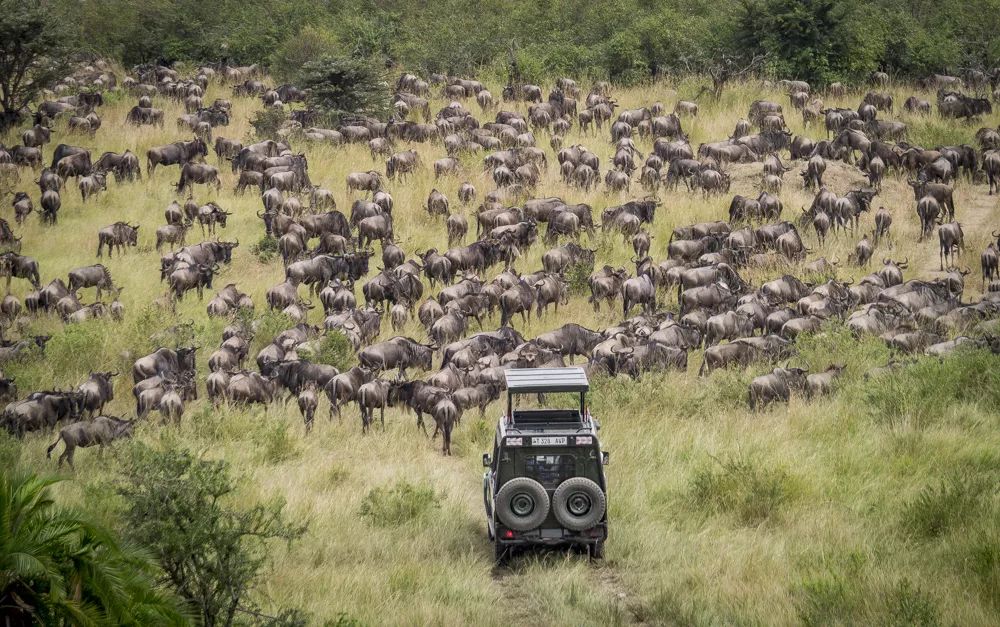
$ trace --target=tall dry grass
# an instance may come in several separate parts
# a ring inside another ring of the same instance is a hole
[[[386,430],[361,436],[355,409],[336,422],[327,421],[325,400],[314,432],[306,438],[294,403],[247,410],[213,409],[203,400],[189,404],[180,427],[143,424],[135,438],[164,446],[183,446],[229,462],[244,479],[240,500],[283,495],[290,514],[311,524],[304,540],[273,555],[273,571],[261,593],[276,605],[303,607],[317,623],[355,620],[368,624],[936,624],[986,625],[1000,622],[1000,479],[997,360],[990,355],[962,354],[940,363],[930,360],[898,380],[865,380],[862,373],[890,358],[879,340],[857,340],[834,324],[818,335],[800,339],[797,362],[818,370],[835,361],[849,366],[835,396],[750,414],[745,407],[746,385],[763,367],[696,377],[699,351],[692,352],[690,372],[594,382],[593,404],[612,463],[609,467],[611,533],[605,562],[593,565],[565,552],[533,556],[496,571],[482,518],[480,453],[490,445],[495,416],[467,414],[457,431],[451,459],[416,430],[413,415],[389,410]],[[205,319],[204,306],[190,293],[174,315],[149,306],[164,291],[152,242],[179,173],[174,166],[132,185],[110,184],[108,192],[83,205],[75,189],[66,191],[58,228],[45,228],[33,215],[23,229],[24,251],[41,261],[43,282],[94,261],[97,228],[121,219],[142,224],[139,250],[105,261],[123,292],[126,322],[94,321],[70,328],[46,317],[32,322],[29,331],[53,333],[46,357],[9,366],[23,390],[77,384],[90,368],[129,371],[132,360],[166,341],[155,334],[175,322],[193,320],[201,372],[225,322]],[[456,189],[466,179],[483,195],[493,186],[476,157],[463,158],[463,175],[434,181],[429,165],[444,152],[436,143],[416,146],[427,166],[404,183],[392,183],[398,237],[406,250],[447,247],[444,226],[421,209],[431,188],[441,189],[459,211]],[[257,195],[233,196],[234,176],[224,167],[222,193],[196,189],[197,201],[216,200],[235,215],[222,236],[240,241],[233,264],[224,268],[217,285],[234,282],[264,310],[264,291],[284,278],[279,259],[263,264],[248,251],[262,236]],[[133,149],[136,153],[189,135],[172,127],[180,105],[156,99],[167,112],[167,128],[129,128],[122,124],[132,99],[123,96],[100,110],[105,124],[94,138],[69,136],[61,125],[53,141],[85,145],[94,151]],[[912,195],[904,180],[893,176],[875,202],[893,211],[893,236],[874,257],[910,258],[908,276],[934,276],[937,241],[918,243]],[[726,137],[754,98],[786,100],[782,93],[736,84],[716,103],[704,101],[698,117],[683,120],[694,144]],[[333,190],[342,211],[354,200],[343,188],[347,172],[377,168],[365,147],[301,144],[314,182]],[[66,497],[113,523],[116,504],[106,487],[117,460],[88,450],[77,454],[77,472],[61,489]],[[663,191],[653,233],[655,257],[662,258],[673,227],[725,216],[729,199]],[[961,181],[955,197],[969,248],[961,263],[972,267],[996,222],[986,188]],[[597,329],[618,322],[621,311],[594,312],[581,296],[563,310],[517,328],[530,336],[572,321]],[[48,473],[56,470],[43,454],[51,436],[40,433],[20,442],[0,439],[0,461]],[[619,104],[630,107],[692,96],[699,87],[694,80],[615,91]],[[566,188],[551,165],[536,195],[557,195],[601,209],[644,192],[616,195]],[[915,141],[970,142],[975,127],[934,119],[909,119]],[[809,233],[806,244],[841,263],[840,276],[856,278],[868,270],[845,267],[857,237],[833,237],[822,250]],[[631,246],[612,235],[592,240],[602,262],[630,267]],[[249,137],[248,117],[260,104],[234,98],[233,124],[215,131],[227,137]],[[787,214],[794,215],[811,200],[790,172],[781,195]],[[864,181],[854,168],[831,163],[828,184],[840,194]],[[582,134],[574,128],[565,144],[583,143],[609,161],[612,153],[606,134]],[[758,166],[739,166],[731,193],[755,194]],[[122,376],[110,412],[132,414],[128,381]],[[516,264],[525,272],[540,267],[540,244]],[[787,114],[792,130],[818,138],[824,133]],[[205,98],[229,97],[229,88],[212,85]],[[859,94],[829,103],[854,107]],[[780,271],[748,273],[756,283]],[[911,90],[894,86],[897,103]],[[22,296],[27,286],[16,280],[13,293]],[[37,195],[26,172],[22,187]],[[425,337],[413,322],[405,333]],[[548,135],[537,133],[538,144],[547,149]],[[966,292],[976,295],[979,282],[970,281]],[[674,306],[674,295],[664,294],[664,306]]]

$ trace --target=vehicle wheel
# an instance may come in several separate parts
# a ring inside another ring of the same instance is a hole
[[[516,531],[527,531],[538,527],[546,518],[550,509],[550,503],[548,495],[544,487],[535,480],[525,477],[517,477],[504,484],[497,494],[494,503],[497,517],[508,527]]]
[[[598,484],[584,477],[573,477],[560,484],[553,494],[552,501],[552,506],[555,517],[564,527],[576,531],[581,531],[594,527],[602,518],[606,510],[606,497]]]

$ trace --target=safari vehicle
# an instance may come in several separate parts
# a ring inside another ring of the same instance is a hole
[[[589,412],[586,400],[589,384],[582,367],[511,369],[506,371],[507,408],[497,427],[492,454],[484,453],[484,500],[489,537],[494,543],[496,561],[501,564],[515,548],[568,546],[586,549],[592,559],[602,559],[607,533],[607,486],[603,467],[608,463],[608,454],[601,451],[598,435],[599,425]],[[569,393],[578,395],[579,407],[568,409],[521,409],[516,406],[518,398],[536,394],[541,405],[544,394]]]

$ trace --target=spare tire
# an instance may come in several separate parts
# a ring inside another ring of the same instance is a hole
[[[528,531],[536,528],[547,518],[550,508],[550,503],[548,495],[544,487],[535,480],[525,477],[519,477],[510,480],[501,487],[495,499],[496,514],[505,525],[515,531]]]
[[[576,531],[581,531],[594,527],[604,516],[606,509],[606,497],[600,486],[593,481],[584,477],[573,477],[560,484],[553,494],[552,503],[553,512],[557,520],[566,528]]]

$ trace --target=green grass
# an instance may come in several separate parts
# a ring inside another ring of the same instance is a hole
[[[290,516],[310,522],[305,538],[273,554],[273,570],[260,595],[306,610],[316,624],[831,624],[997,624],[1000,620],[1000,508],[997,494],[1000,441],[1000,361],[986,352],[963,352],[945,360],[925,359],[891,377],[866,380],[863,373],[890,360],[890,352],[878,338],[855,338],[839,324],[798,340],[791,362],[816,372],[835,362],[847,365],[834,395],[750,414],[746,408],[747,385],[766,365],[696,376],[702,351],[691,351],[689,372],[595,381],[591,404],[611,459],[607,560],[593,566],[577,555],[551,552],[515,560],[509,569],[495,570],[483,520],[481,455],[490,445],[497,405],[482,419],[469,412],[456,430],[450,459],[416,429],[414,414],[387,410],[385,427],[362,437],[356,406],[331,423],[323,399],[313,431],[307,437],[295,401],[250,409],[213,408],[202,398],[188,403],[181,426],[138,425],[135,441],[183,447],[229,461],[241,480],[238,497],[247,502],[283,496]],[[27,332],[53,334],[45,359],[29,358],[4,367],[22,391],[76,385],[92,370],[120,370],[110,413],[132,415],[131,363],[160,345],[197,344],[201,373],[227,321],[206,318],[203,303],[190,293],[173,313],[150,304],[165,291],[152,241],[178,175],[174,166],[130,185],[117,185],[84,206],[72,187],[64,195],[58,228],[43,228],[34,215],[21,230],[24,252],[40,260],[43,282],[95,261],[96,229],[121,219],[141,223],[140,249],[104,262],[124,287],[125,322],[95,321],[66,328],[54,316],[31,320]],[[259,197],[232,195],[235,178],[223,163],[221,194],[196,189],[198,202],[214,199],[233,215],[221,238],[240,241],[232,265],[223,267],[218,286],[234,281],[257,305],[252,355],[291,322],[279,313],[265,313],[265,290],[283,279],[282,263],[262,234]],[[447,248],[444,224],[421,209],[432,186],[443,191],[459,211],[457,188],[466,179],[484,196],[493,186],[478,157],[464,157],[461,175],[435,180],[429,164],[444,153],[439,145],[417,145],[427,167],[403,183],[391,183],[399,241],[406,251]],[[936,241],[918,243],[912,193],[902,178],[890,177],[876,202],[893,212],[893,236],[874,256],[910,260],[906,278],[935,276]],[[181,106],[155,98],[167,112],[166,128],[126,129],[121,122],[134,99],[127,96],[101,109],[104,125],[92,141],[57,129],[45,155],[59,142],[138,153],[187,135],[172,126]],[[60,497],[114,524],[117,504],[102,487],[116,474],[121,453],[134,444],[122,441],[100,458],[92,448],[77,451],[74,479],[59,486]],[[385,168],[364,147],[298,143],[293,147],[307,152],[313,181],[334,191],[341,212],[357,198],[343,189],[347,172]],[[719,103],[703,102],[698,118],[683,120],[694,144],[726,137],[755,98],[788,102],[782,93],[736,84]],[[724,217],[729,199],[660,191],[652,255],[660,260],[674,226]],[[983,187],[960,181],[955,192],[968,250],[960,264],[972,266],[996,225],[994,204]],[[620,308],[594,313],[582,288],[583,273],[572,273],[570,305],[516,328],[532,336],[571,321],[601,329],[619,322]],[[33,434],[20,443],[0,433],[0,467],[56,473],[55,462],[44,457],[53,434]],[[617,195],[571,189],[559,182],[553,156],[536,194],[592,204],[596,213],[643,191]],[[690,97],[697,90],[691,81],[615,91],[623,108]],[[932,144],[967,142],[978,125],[912,119],[913,139]],[[846,259],[860,235],[831,238],[822,250],[809,232],[803,238],[821,255],[842,260],[837,276],[856,280],[871,269],[846,268]],[[581,243],[597,250],[598,263],[631,268],[632,249],[619,236],[598,237]],[[233,125],[215,133],[245,139],[259,101],[234,98]],[[336,339],[326,339],[311,358],[342,367],[353,364],[353,351]],[[828,184],[839,193],[863,183],[855,168],[830,163]],[[564,144],[584,143],[607,163],[612,153],[606,137],[572,130]],[[760,165],[733,167],[733,194],[754,194]],[[790,172],[781,195],[788,216],[811,201]],[[538,269],[544,246],[524,250],[518,270]],[[756,285],[793,268],[746,272]],[[800,117],[787,113],[792,130],[819,139],[823,128],[802,130]],[[204,99],[229,96],[229,89],[212,85]],[[418,322],[410,321],[403,333],[425,339]],[[978,281],[968,282],[965,301],[978,297]],[[857,107],[857,95],[826,104]],[[676,308],[675,294],[662,294],[662,306]],[[22,298],[28,285],[15,280],[11,291]],[[21,185],[38,197],[25,172]],[[898,103],[911,92],[894,87]],[[309,322],[321,324],[321,312],[312,311]],[[535,133],[548,151],[546,133]]]

